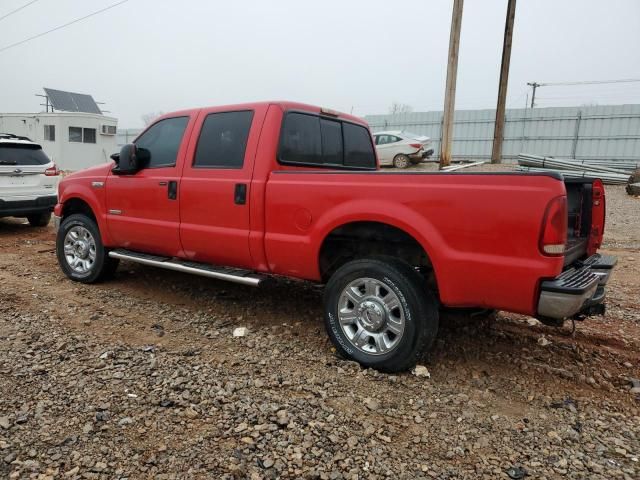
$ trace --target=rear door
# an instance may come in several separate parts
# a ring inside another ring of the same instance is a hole
[[[180,214],[179,206],[180,190],[180,172],[187,149],[189,135],[195,121],[195,114],[167,118],[160,120],[147,129],[134,143],[138,146],[150,151],[150,160],[140,171],[131,175],[115,175],[111,172],[106,183],[107,226],[114,245],[141,252],[170,256],[181,256],[182,251],[179,232]]]
[[[249,251],[250,211],[250,193],[256,150],[267,107],[259,105],[252,109],[240,109],[231,111],[219,108],[202,109],[196,124],[197,141],[192,142],[183,170],[181,184],[180,223],[180,236],[186,257],[191,260],[226,266],[253,268],[254,264]]]

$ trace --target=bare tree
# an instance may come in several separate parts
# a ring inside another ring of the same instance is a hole
[[[394,101],[389,108],[389,112],[390,114],[394,114],[409,113],[413,111],[413,109],[410,105]]]
[[[141,118],[144,123],[145,127],[152,123],[155,119],[164,114],[164,112],[162,111],[158,111],[154,112],[150,112],[142,115]]]

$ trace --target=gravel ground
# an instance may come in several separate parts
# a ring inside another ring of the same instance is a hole
[[[576,332],[544,326],[531,318],[505,313],[470,320],[453,316],[444,319],[435,348],[421,360],[431,377],[411,374],[385,375],[337,358],[322,327],[321,289],[307,283],[282,281],[256,289],[123,263],[113,281],[91,287],[72,283],[62,276],[55,261],[53,229],[33,229],[15,220],[0,219],[0,478],[94,478],[98,479],[249,478],[394,479],[513,478],[555,478],[636,479],[640,477],[640,395],[631,390],[631,379],[640,378],[640,253],[638,235],[640,201],[609,187],[608,251],[619,256],[620,263],[610,284],[608,315],[577,324]],[[235,327],[247,327],[247,336],[233,338]]]

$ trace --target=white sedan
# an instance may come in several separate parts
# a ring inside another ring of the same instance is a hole
[[[416,164],[433,155],[434,151],[431,147],[431,140],[428,136],[423,136],[404,131],[382,131],[373,134],[380,166],[389,166],[393,165],[397,168],[407,168],[411,163]]]

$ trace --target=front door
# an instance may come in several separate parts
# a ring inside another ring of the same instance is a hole
[[[179,232],[180,216],[180,171],[187,147],[189,134],[194,120],[187,115],[160,120],[145,131],[135,142],[138,147],[147,149],[150,153],[150,158],[140,171],[131,175],[115,175],[111,172],[106,183],[107,226],[114,245],[136,251],[169,256],[180,256],[182,251]]]
[[[192,142],[182,173],[180,214],[181,218],[181,239],[186,257],[192,260],[224,266],[254,268],[249,249],[250,217],[250,193],[254,162],[261,127],[267,108],[261,106],[253,110],[224,111],[216,108],[202,110],[195,127],[200,133],[197,142]]]

